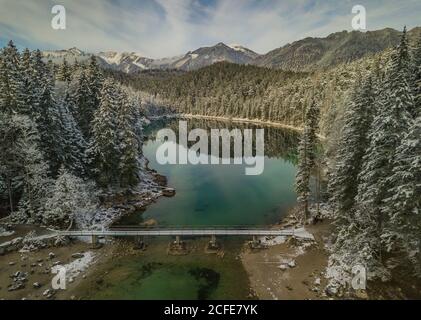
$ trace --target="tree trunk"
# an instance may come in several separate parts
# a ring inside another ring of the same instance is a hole
[[[11,179],[8,179],[8,191],[9,195],[10,209],[11,213],[15,212],[14,211],[13,202],[13,195]]]

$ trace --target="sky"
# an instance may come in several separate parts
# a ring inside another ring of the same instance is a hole
[[[375,30],[389,27],[401,30],[405,24],[410,29],[416,26],[421,26],[421,0],[280,0],[63,0],[59,1],[45,0],[0,0],[0,45],[4,46],[6,42],[11,39],[21,48],[40,49],[45,50],[75,47],[88,52],[110,51],[129,52],[137,52],[147,57],[158,58],[180,55],[203,46],[213,45],[220,42],[243,45],[259,53],[264,53],[289,43],[309,36],[316,37],[323,37],[337,31],[352,30],[351,23],[353,16],[352,9],[353,5],[364,5],[367,13],[367,30]],[[52,7],[57,4],[66,7],[66,30],[54,30],[50,25],[54,16],[51,12]]]

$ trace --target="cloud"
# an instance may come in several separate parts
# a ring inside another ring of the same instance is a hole
[[[343,1],[325,0],[176,0],[63,0],[59,2],[48,0],[29,1],[25,0],[0,0],[0,42],[11,38],[20,45],[32,48],[51,49],[66,48],[75,46],[83,50],[93,52],[107,50],[140,52],[146,56],[157,58],[181,54],[204,45],[212,45],[221,41],[228,43],[240,43],[258,52],[263,53],[290,42],[309,36],[325,36],[333,32],[351,29],[352,7],[357,4],[363,4],[367,9],[367,27],[372,30],[387,27],[402,29],[404,24],[411,28],[417,25],[421,8],[421,2],[417,0],[404,0],[400,1],[388,0]],[[63,31],[53,30],[50,25],[52,17],[51,9],[56,4],[63,4],[67,12],[67,29]]]

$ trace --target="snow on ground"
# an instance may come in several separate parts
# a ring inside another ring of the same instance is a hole
[[[314,236],[310,233],[303,227],[295,229],[283,229],[283,231],[288,232],[293,232],[294,236],[297,238],[301,239],[312,240],[314,241]],[[259,239],[261,243],[268,246],[272,246],[284,243],[286,241],[287,237],[288,236],[281,236],[271,237],[263,236],[265,237],[260,237]]]
[[[8,231],[0,228],[0,237],[7,237],[12,235],[16,232],[14,231]]]
[[[83,252],[83,257],[76,259],[68,264],[62,265],[53,266],[52,269],[52,273],[56,273],[58,272],[60,268],[64,267],[66,271],[66,279],[68,280],[76,278],[78,275],[84,272],[88,269],[88,267],[94,263],[95,254],[93,252],[89,251],[84,253]]]

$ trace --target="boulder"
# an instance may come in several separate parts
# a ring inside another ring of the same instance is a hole
[[[84,257],[84,253],[74,253],[70,256],[75,259],[79,259]]]

